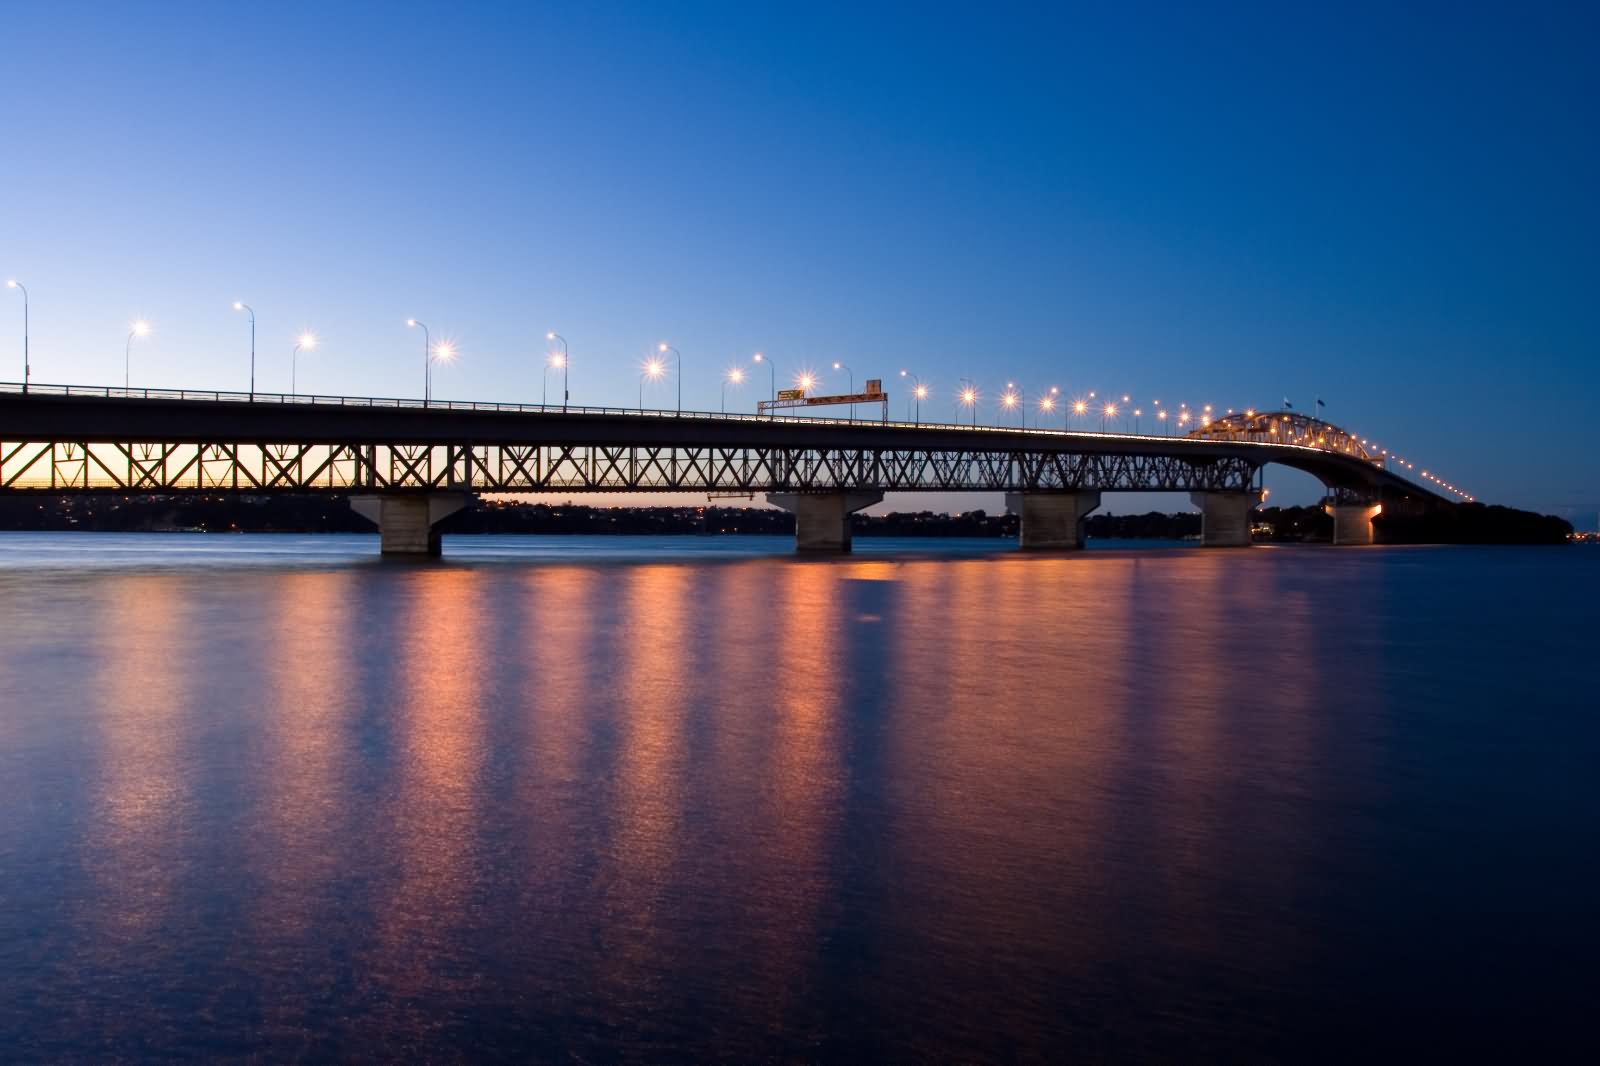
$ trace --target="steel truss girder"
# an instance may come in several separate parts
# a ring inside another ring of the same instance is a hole
[[[0,444],[0,491],[110,491],[152,493],[209,492],[276,493],[451,490],[481,492],[599,491],[759,492],[864,489],[887,491],[1247,491],[1260,464],[1245,458],[1190,459],[1165,455],[967,449],[819,448],[798,446],[532,445],[324,444],[296,442],[127,443],[65,441]]]
[[[1367,506],[1380,502],[1382,493],[1375,487],[1328,486],[1328,500],[1334,504],[1344,506],[1350,505]]]

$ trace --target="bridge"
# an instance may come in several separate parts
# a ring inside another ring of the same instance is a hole
[[[756,495],[796,514],[797,546],[802,551],[849,551],[851,514],[896,491],[1000,491],[1021,519],[1021,547],[1062,550],[1082,547],[1084,519],[1108,492],[1187,492],[1202,514],[1202,545],[1247,546],[1260,469],[1274,463],[1304,471],[1327,485],[1337,544],[1371,544],[1374,517],[1385,509],[1419,511],[1445,502],[1442,496],[1396,473],[1339,428],[1287,412],[1220,420],[1186,437],[784,416],[350,397],[0,384],[0,493],[215,494],[326,493],[348,495],[354,508],[377,525],[385,554],[439,554],[438,524],[480,494],[551,492],[696,492]]]

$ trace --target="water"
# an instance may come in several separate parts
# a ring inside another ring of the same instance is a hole
[[[1592,651],[1600,553],[1588,548],[1096,551],[1060,558],[1022,556],[995,542],[861,542],[853,560],[795,560],[785,538],[446,538],[444,564],[395,566],[374,560],[375,537],[1,535],[0,548],[0,1063],[429,1061],[594,1063],[1286,1061],[1592,1052],[1600,738]]]

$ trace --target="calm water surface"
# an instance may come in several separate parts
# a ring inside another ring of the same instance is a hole
[[[861,541],[851,560],[795,560],[786,538],[449,538],[440,565],[378,563],[375,538],[0,534],[0,1062],[770,1062],[1367,1061],[1392,1055],[1585,1059],[1599,1049],[1590,1017],[1600,949],[1595,627],[1600,608],[1600,549],[1095,550],[1072,557],[1025,557],[995,544]]]

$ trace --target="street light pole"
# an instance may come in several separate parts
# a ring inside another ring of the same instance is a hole
[[[566,339],[557,333],[553,331],[547,333],[547,340],[555,340],[560,342],[562,347],[561,366],[563,373],[563,412],[567,410],[570,395],[568,373],[570,361]]]
[[[664,342],[658,346],[661,353],[671,352],[676,356],[677,384],[677,410],[680,415],[682,411],[682,399],[681,395],[682,381],[682,374],[681,353],[674,347]]]
[[[131,343],[134,338],[149,335],[149,325],[141,320],[133,323],[125,345],[125,379],[124,392],[128,392],[130,388]]]
[[[316,347],[317,339],[313,333],[305,332],[298,337],[292,353],[291,378],[291,396],[297,396],[297,360],[298,354],[302,349],[310,351]]]
[[[764,357],[763,353],[758,352],[753,355],[753,361],[758,363],[765,362],[769,369],[769,384],[771,392],[768,400],[775,401],[776,397],[775,380],[775,363],[771,360]]]
[[[407,327],[420,327],[424,333],[425,369],[425,387],[424,406],[428,407],[431,396],[431,368],[432,352],[431,341],[428,327],[417,319],[407,319]]]
[[[915,424],[920,424],[920,404],[922,399],[927,398],[929,390],[916,375],[912,375],[906,370],[902,369],[899,374],[903,378],[908,378],[912,385],[911,394],[915,412]]]
[[[722,402],[721,407],[722,413],[726,414],[726,389],[729,384],[742,385],[745,373],[741,367],[736,366],[729,369],[722,382]]]
[[[844,370],[849,376],[851,394],[855,395],[855,389],[852,369],[838,361],[834,361],[833,366],[834,370]],[[851,420],[854,421],[854,410],[855,406],[852,402],[849,406]]]
[[[29,297],[27,288],[14,279],[7,282],[7,286],[19,290],[22,294],[24,301],[24,357],[23,394],[27,394],[29,390],[29,380],[31,372],[31,367],[29,355]]]
[[[234,309],[248,312],[250,319],[251,344],[250,349],[251,360],[250,365],[250,398],[253,403],[254,396],[255,372],[255,315],[253,310],[250,306],[239,301],[234,301]]]

